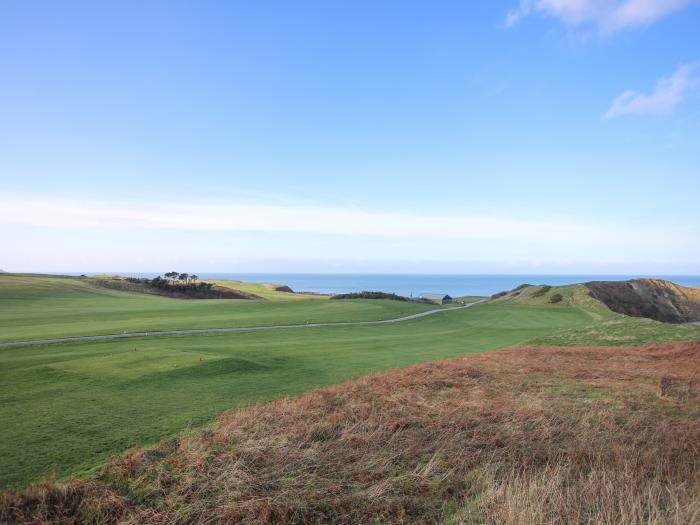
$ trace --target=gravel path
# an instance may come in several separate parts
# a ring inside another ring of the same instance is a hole
[[[473,303],[469,303],[463,306],[435,309],[393,319],[370,321],[327,322],[299,324],[219,328],[182,329],[136,332],[128,332],[112,334],[67,337],[7,342],[0,342],[0,347],[6,347],[47,344],[82,341],[95,341],[112,339],[161,335],[195,334],[202,333],[237,332],[316,327],[367,325],[391,324],[415,319],[431,315],[436,313],[464,309],[485,301],[481,300]]]

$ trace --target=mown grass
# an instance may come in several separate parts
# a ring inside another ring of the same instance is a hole
[[[410,302],[357,300],[349,301],[331,301],[326,297],[276,292],[263,284],[218,281],[218,284],[236,287],[266,297],[266,301],[236,300],[194,300],[176,299],[153,295],[117,291],[101,287],[92,280],[84,278],[0,274],[0,341],[9,341],[136,331],[283,324],[300,324],[311,322],[349,321],[387,319],[434,308],[436,306]]]
[[[198,427],[228,408],[300,393],[318,386],[327,385],[385,369],[513,345],[557,330],[590,323],[591,316],[583,310],[569,307],[499,303],[482,305],[394,325],[290,329],[264,332],[168,336],[0,349],[0,420],[9,423],[0,426],[0,487],[18,487],[44,476],[55,466],[57,476],[89,470],[109,455],[130,447],[156,441],[190,426]]]

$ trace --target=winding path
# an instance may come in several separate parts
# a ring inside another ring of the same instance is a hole
[[[436,309],[426,311],[397,318],[371,321],[347,321],[281,325],[256,326],[221,328],[181,329],[136,332],[83,336],[4,342],[0,342],[0,347],[6,347],[87,341],[95,341],[113,339],[159,335],[167,335],[211,333],[257,331],[283,329],[339,326],[372,325],[389,324],[412,320],[437,313],[464,309],[486,301],[482,300],[473,303],[469,303],[462,306]]]

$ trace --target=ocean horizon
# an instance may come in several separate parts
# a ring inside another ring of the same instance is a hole
[[[468,295],[485,296],[513,288],[524,283],[533,284],[564,285],[599,280],[625,280],[635,278],[656,278],[668,280],[684,286],[700,286],[700,275],[614,275],[592,274],[587,275],[543,274],[385,274],[315,273],[205,273],[198,274],[201,279],[230,279],[262,283],[274,283],[288,286],[297,292],[310,292],[326,294],[334,294],[364,291],[379,291],[406,296],[418,296],[423,293],[444,293],[455,297]],[[124,276],[153,277],[156,273],[145,273],[123,272]]]

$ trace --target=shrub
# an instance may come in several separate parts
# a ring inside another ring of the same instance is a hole
[[[550,291],[552,287],[548,285],[543,285],[539,290],[535,291],[532,295],[532,297],[541,297],[543,296]]]
[[[409,299],[403,296],[400,296],[393,293],[387,293],[379,291],[364,291],[360,292],[333,295],[330,299],[385,299],[401,301],[408,301]]]
[[[562,295],[557,293],[558,294],[553,294],[550,299],[549,302],[553,304],[561,302],[563,300],[563,296]]]

